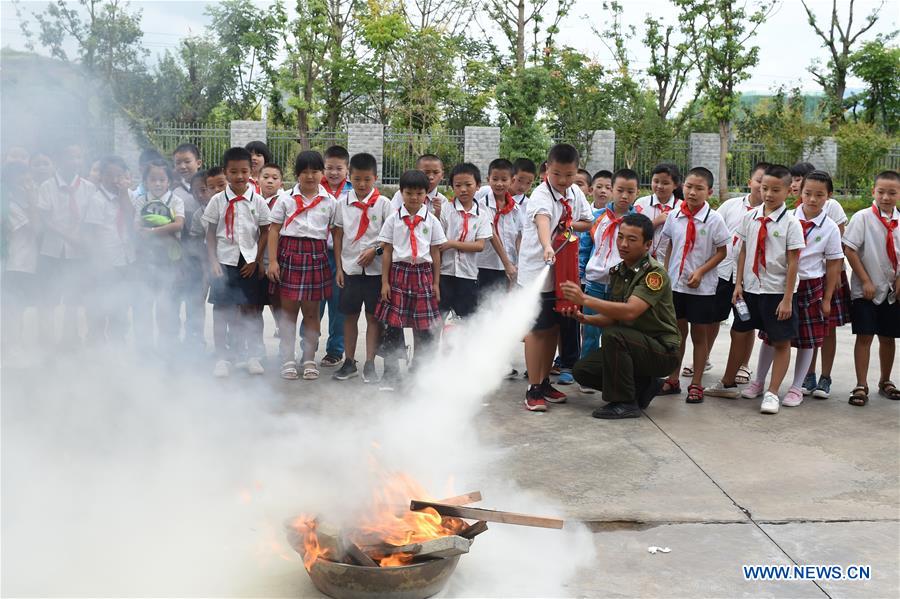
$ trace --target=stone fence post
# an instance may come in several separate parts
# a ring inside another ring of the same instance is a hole
[[[481,172],[482,183],[486,183],[488,167],[491,161],[499,156],[500,144],[500,127],[466,126],[464,130],[464,160],[476,165]],[[453,165],[444,165],[448,170]]]
[[[590,154],[584,168],[593,174],[601,170],[607,170],[611,171],[614,169],[615,149],[615,131],[611,130],[595,130],[592,134],[592,140]]]
[[[369,124],[351,123],[348,127],[348,151],[351,156],[363,152],[368,153],[374,156],[377,162],[378,168],[378,178],[381,179],[383,171],[384,143],[384,124]]]
[[[267,125],[266,121],[257,121],[233,120],[230,124],[230,139],[231,147],[244,147],[248,142],[257,140],[266,142],[267,138]]]
[[[714,175],[713,195],[718,195],[719,185],[720,150],[718,133],[691,133],[690,138],[690,168],[699,167],[704,167],[710,170]],[[723,200],[728,198],[719,198]]]
[[[838,148],[837,143],[834,137],[824,137],[821,143],[818,147],[814,147],[811,139],[807,139],[802,156],[802,160],[812,163],[817,169],[829,172],[833,177],[836,176],[838,156]]]

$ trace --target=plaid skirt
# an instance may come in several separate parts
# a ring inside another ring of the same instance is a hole
[[[842,270],[840,284],[833,294],[831,302],[831,312],[826,323],[827,327],[831,329],[847,324],[851,322],[851,313],[850,309],[851,303],[850,288],[846,272]]]
[[[390,301],[381,300],[376,309],[375,316],[381,322],[390,327],[405,328],[412,328],[416,330],[430,330],[440,318],[438,303],[433,291],[433,265],[429,263],[413,264],[405,262],[396,262],[391,265],[389,277],[390,291]]]
[[[278,262],[280,270],[280,283],[277,288],[283,298],[293,301],[318,301],[331,299],[334,277],[326,255],[326,240],[282,236],[279,241],[278,252]],[[276,285],[270,284],[270,293],[275,293]]]
[[[800,281],[795,296],[798,308],[797,313],[799,325],[798,329],[799,333],[797,337],[791,340],[791,346],[795,348],[820,348],[827,333],[827,322],[822,311],[824,291],[824,277]],[[758,338],[768,343],[768,338],[765,332],[760,330],[758,334]]]

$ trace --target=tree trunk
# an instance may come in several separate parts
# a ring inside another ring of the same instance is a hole
[[[298,139],[302,151],[310,150],[309,131],[309,111],[308,107],[311,106],[312,99],[313,85],[311,67],[307,65],[307,71],[302,96],[304,100],[304,107],[298,108],[297,115]],[[295,76],[297,75],[295,62],[294,64]]]
[[[517,72],[521,72],[524,70],[525,60],[525,0],[519,0],[518,4],[517,25],[516,56],[516,68]]]
[[[835,133],[844,120],[843,99],[846,89],[846,71],[842,72],[836,69],[835,76],[833,103],[831,118],[829,120],[830,129],[832,133]]]
[[[718,175],[719,183],[719,201],[722,202],[728,199],[728,155],[731,127],[731,122],[727,120],[719,122],[719,139],[720,143],[719,156],[719,171]]]

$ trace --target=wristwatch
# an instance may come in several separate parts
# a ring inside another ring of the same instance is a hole
[[[380,256],[383,255],[384,251],[383,246],[379,246],[375,248],[375,254],[376,256]]]

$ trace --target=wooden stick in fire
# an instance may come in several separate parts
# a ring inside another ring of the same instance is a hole
[[[482,501],[482,495],[480,491],[474,491],[465,494],[440,500],[436,503],[439,503],[447,505],[462,506]]]
[[[434,502],[411,500],[410,505],[410,511],[419,511],[428,508],[433,508],[439,515],[446,516],[525,526],[538,527],[556,529],[562,529],[564,525],[564,520],[559,519],[477,508],[465,507]]]

